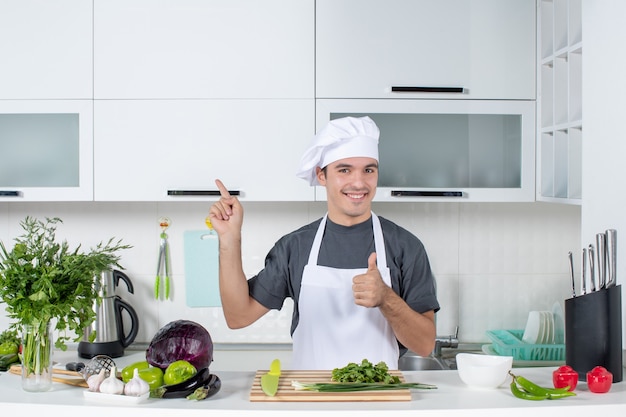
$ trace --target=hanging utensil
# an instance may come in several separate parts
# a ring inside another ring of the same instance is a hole
[[[573,255],[571,251],[568,254],[569,267],[571,279],[572,287],[572,298],[576,297],[575,280],[574,272],[573,259]]]
[[[161,295],[161,280],[164,279],[164,284],[163,293],[164,299],[168,299],[170,292],[170,268],[169,249],[167,230],[171,224],[170,218],[162,217],[159,220],[159,226],[161,227],[160,242],[160,247],[157,267],[157,271],[154,290],[155,299],[160,299]]]

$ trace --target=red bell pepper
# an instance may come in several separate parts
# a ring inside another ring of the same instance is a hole
[[[605,368],[601,366],[595,366],[592,370],[588,371],[586,375],[587,383],[589,390],[594,393],[605,393],[609,391],[611,387],[613,381],[613,377],[612,373]]]
[[[555,388],[560,388],[569,387],[569,391],[573,391],[576,387],[578,382],[578,374],[571,366],[565,365],[560,367],[553,372],[553,383]]]

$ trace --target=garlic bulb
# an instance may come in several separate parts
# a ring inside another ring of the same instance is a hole
[[[94,392],[98,392],[100,386],[102,382],[106,378],[105,374],[105,370],[103,367],[98,374],[94,374],[89,376],[87,380],[88,388],[88,390]]]
[[[124,388],[124,394],[128,396],[134,396],[138,397],[147,393],[151,390],[148,383],[139,377],[139,371],[136,367],[133,372],[133,378],[127,382]]]
[[[122,394],[124,390],[124,382],[118,379],[117,378],[117,370],[115,366],[113,366],[108,377],[101,382],[99,389],[101,393],[110,394]]]

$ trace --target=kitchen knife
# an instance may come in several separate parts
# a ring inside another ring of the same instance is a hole
[[[617,233],[615,229],[609,229],[605,231],[606,237],[606,242],[607,276],[606,288],[608,288],[616,285],[616,258],[617,254],[616,249],[616,233]]]
[[[268,396],[275,396],[278,390],[280,376],[281,374],[281,364],[279,359],[274,359],[270,365],[269,371],[261,376],[260,381],[262,391]]]
[[[586,290],[586,286],[587,264],[587,249],[583,247],[582,252],[582,262],[581,283],[581,291],[583,295],[587,293]]]
[[[595,293],[596,289],[596,282],[595,275],[596,277],[595,264],[595,259],[594,261],[595,253],[594,247],[591,243],[588,248],[588,255],[590,275],[590,291]]]
[[[569,251],[568,254],[569,267],[571,280],[572,286],[572,298],[576,297],[575,280],[573,262],[573,255],[571,251]]]
[[[598,289],[602,289],[605,288],[606,280],[606,233],[596,233],[597,265],[599,281],[599,285]]]

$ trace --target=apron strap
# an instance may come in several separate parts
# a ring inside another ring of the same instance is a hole
[[[372,217],[373,229],[375,246],[375,250],[378,255],[377,258],[378,269],[383,270],[387,268],[386,255],[385,247],[381,224],[377,216],[371,211]],[[315,236],[309,256],[308,263],[310,265],[317,265],[318,257],[322,239],[324,234],[328,213],[326,213],[321,221]]]

